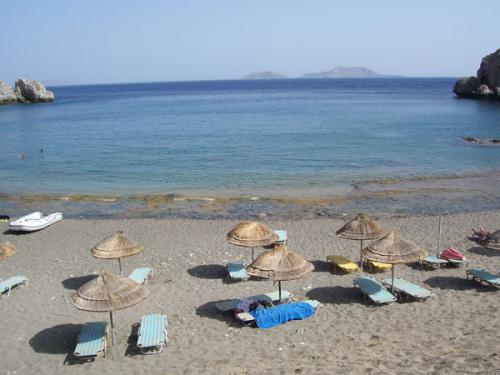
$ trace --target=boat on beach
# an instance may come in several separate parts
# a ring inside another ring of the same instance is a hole
[[[45,216],[40,212],[34,212],[30,214],[22,217],[12,221],[9,224],[9,229],[12,231],[17,231],[28,232],[37,231],[45,228],[63,219],[63,214],[59,212],[53,213]]]

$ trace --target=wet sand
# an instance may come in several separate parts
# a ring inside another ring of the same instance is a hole
[[[1,297],[0,374],[106,373],[141,374],[402,374],[476,374],[491,375],[500,373],[500,343],[498,337],[500,326],[500,291],[480,286],[465,278],[465,268],[448,268],[430,271],[411,266],[397,266],[397,275],[431,290],[435,295],[425,302],[396,303],[384,307],[367,306],[352,282],[356,275],[332,275],[325,256],[339,253],[356,260],[359,242],[337,239],[334,233],[343,223],[341,219],[289,220],[270,218],[267,222],[272,228],[283,228],[288,231],[290,248],[314,262],[316,270],[304,279],[282,283],[284,287],[297,297],[318,299],[322,304],[315,318],[292,322],[267,330],[243,326],[229,314],[218,313],[213,306],[216,301],[277,290],[271,281],[226,282],[224,264],[229,261],[249,261],[250,251],[227,244],[224,235],[236,224],[236,220],[157,220],[153,219],[89,220],[66,219],[40,232],[22,235],[6,234],[7,224],[0,223],[0,241],[11,241],[18,250],[14,256],[0,263],[0,277],[4,279],[14,275],[26,275],[30,280],[29,286],[14,289],[10,297]],[[117,262],[93,259],[88,251],[103,238],[120,229],[129,237],[145,245],[145,252],[124,261],[125,274],[140,266],[152,266],[156,272],[148,285],[152,295],[143,303],[116,313],[117,345],[105,359],[101,358],[92,363],[74,364],[68,354],[73,350],[80,323],[107,320],[108,314],[78,311],[69,302],[69,295],[94,275],[105,269],[117,270]],[[443,218],[442,246],[454,246],[466,255],[472,267],[483,267],[495,273],[500,270],[500,252],[479,247],[467,239],[471,226],[482,226],[494,230],[500,228],[500,210],[449,215]],[[169,321],[169,343],[161,354],[145,356],[134,351],[133,326],[144,313],[166,313]],[[380,223],[386,228],[396,228],[405,237],[436,251],[437,216],[408,217],[380,217]],[[380,280],[390,276],[390,272],[373,275]]]

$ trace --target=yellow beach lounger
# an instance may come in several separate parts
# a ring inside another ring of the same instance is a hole
[[[390,264],[378,262],[370,261],[367,262],[370,268],[379,271],[383,271],[388,270],[392,268],[392,265]]]
[[[332,265],[334,271],[340,270],[341,271],[346,273],[358,271],[358,265],[347,258],[341,255],[329,255],[331,256],[327,256],[327,261],[328,261],[333,264]]]

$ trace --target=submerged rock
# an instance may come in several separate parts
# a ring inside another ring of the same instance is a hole
[[[458,80],[455,85],[453,91],[457,96],[462,97],[481,98],[490,97],[500,99],[500,49],[488,55],[483,58],[479,69],[477,72],[477,77],[466,77]]]
[[[15,93],[10,86],[3,81],[0,81],[0,104],[6,104],[13,103],[17,102],[17,97]]]
[[[15,83],[15,93],[19,102],[28,103],[46,102],[50,102],[54,100],[54,94],[50,91],[45,88],[39,81],[23,79],[18,79]]]
[[[465,142],[480,144],[485,144],[500,145],[500,139],[488,139],[472,137],[464,137],[463,140],[467,141]]]

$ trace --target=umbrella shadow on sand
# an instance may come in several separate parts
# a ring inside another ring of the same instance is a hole
[[[460,290],[461,291],[474,289],[479,292],[485,292],[494,291],[494,288],[482,287],[477,283],[471,280],[464,277],[444,276],[433,276],[423,282],[433,288],[446,289]]]
[[[236,327],[241,327],[242,325],[236,319],[233,315],[232,311],[222,312],[218,311],[215,306],[216,303],[222,301],[212,301],[199,306],[198,306],[196,310],[196,314],[201,317],[205,317],[218,320],[226,323],[231,326]]]
[[[99,276],[97,275],[87,275],[85,276],[73,277],[66,279],[62,281],[62,284],[66,289],[75,290],[79,289],[81,286]]]
[[[492,257],[500,256],[500,251],[498,250],[490,249],[478,246],[477,246],[469,249],[468,248],[468,252],[475,253],[473,254],[481,255],[485,256]]]
[[[194,277],[205,279],[222,279],[226,277],[227,271],[225,267],[221,265],[217,264],[209,264],[207,265],[201,265],[191,268],[187,270],[188,274]]]
[[[63,324],[54,326],[53,327],[44,329],[33,336],[29,341],[29,343],[33,350],[38,353],[53,354],[66,354],[65,362],[71,363],[72,352],[76,345],[76,340],[81,328],[81,324]]]
[[[347,304],[358,303],[363,301],[359,292],[358,288],[352,287],[335,286],[333,287],[322,287],[314,288],[307,292],[306,295],[308,298],[317,300],[322,303],[339,304]]]

